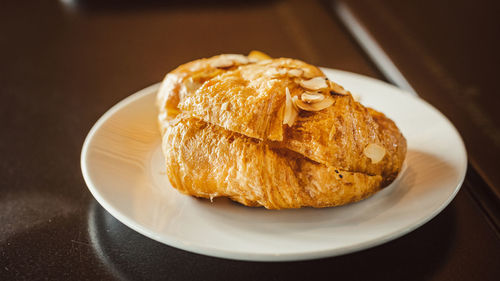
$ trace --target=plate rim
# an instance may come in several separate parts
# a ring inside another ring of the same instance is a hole
[[[226,259],[249,261],[272,262],[310,260],[343,255],[364,250],[383,244],[401,237],[420,227],[434,218],[446,208],[455,197],[461,188],[465,179],[467,168],[468,159],[465,145],[461,136],[456,128],[446,116],[426,101],[386,82],[370,77],[346,71],[322,67],[320,68],[327,74],[339,73],[343,75],[350,76],[376,83],[382,86],[390,87],[410,98],[427,106],[440,116],[455,133],[458,138],[460,148],[464,161],[460,166],[459,172],[460,178],[451,195],[437,208],[429,215],[424,217],[406,228],[396,230],[381,236],[346,246],[306,252],[301,251],[278,254],[258,253],[252,253],[237,251],[233,251],[201,245],[188,244],[174,237],[161,237],[154,232],[140,225],[107,202],[96,187],[89,173],[86,160],[92,139],[106,121],[119,110],[140,99],[155,92],[160,88],[161,82],[156,83],[140,90],[126,97],[107,110],[96,122],[91,128],[84,141],[81,152],[80,162],[82,174],[88,189],[99,204],[109,213],[123,224],[144,236],[166,245],[197,254]]]

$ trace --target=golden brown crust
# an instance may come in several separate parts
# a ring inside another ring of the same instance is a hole
[[[179,108],[193,116],[205,121],[222,127],[228,130],[237,132],[253,138],[275,140],[279,141],[283,140],[283,115],[285,96],[285,87],[295,88],[299,87],[286,72],[291,69],[306,69],[308,74],[312,77],[325,75],[317,68],[299,61],[290,59],[276,59],[242,66],[232,71],[228,71],[204,83],[196,92],[189,95],[179,104]]]
[[[236,69],[239,65],[254,63],[241,55],[219,55],[213,57],[200,59],[181,65],[166,75],[158,94],[157,99],[157,105],[160,110],[160,121],[166,121],[176,116],[180,111],[178,107],[179,103],[183,101],[188,95],[194,94],[199,87],[205,82],[225,72]],[[217,61],[229,58],[233,58],[233,65],[228,67],[220,68],[215,67]]]
[[[184,64],[167,75],[157,98],[157,103],[160,110],[159,119],[163,137],[163,148],[167,165],[167,174],[173,186],[184,193],[205,198],[225,196],[248,206],[262,206],[273,209],[301,207],[305,206],[320,207],[337,206],[360,200],[374,193],[394,180],[400,170],[406,154],[406,141],[394,123],[381,113],[363,106],[354,100],[350,94],[337,84],[319,79],[326,86],[310,94],[323,95],[329,99],[326,108],[318,111],[306,111],[294,108],[300,112],[292,126],[284,125],[284,119],[287,89],[294,99],[300,98],[306,87],[314,87],[315,83],[306,81],[311,78],[325,76],[318,68],[300,61],[286,58],[257,61],[242,57],[221,55]],[[385,152],[380,160],[374,161],[366,151],[366,147],[374,144]]]
[[[354,100],[351,95],[335,96],[335,103],[327,109],[317,112],[302,112],[293,127],[287,128],[282,146],[302,154],[307,157],[320,163],[335,166],[345,170],[395,178],[401,167],[406,153],[406,141],[393,122],[380,112],[366,108]],[[371,143],[380,144],[387,152],[384,158],[379,163],[372,163],[370,159],[363,154],[364,148]]]
[[[177,189],[186,194],[207,198],[226,196],[245,205],[254,206],[263,206],[269,209],[296,208],[305,206],[320,207],[336,206],[360,200],[380,189],[382,177],[344,171],[309,160],[289,151],[273,148],[264,142],[235,133],[193,118],[178,116],[175,124],[168,127],[163,137],[163,150],[165,154],[169,179]]]

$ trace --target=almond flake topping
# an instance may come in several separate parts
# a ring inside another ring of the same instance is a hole
[[[282,76],[286,75],[287,71],[286,69],[280,68],[270,68],[264,73],[272,77],[281,76]]]
[[[292,69],[288,70],[288,75],[291,77],[298,77],[302,76],[303,72],[301,69]]]
[[[386,152],[385,148],[380,145],[373,143],[371,143],[366,146],[363,152],[365,156],[371,159],[372,164],[375,164],[381,161],[384,157],[386,153]]]
[[[341,86],[331,81],[329,81],[330,89],[334,90],[333,91],[333,94],[343,95],[347,95],[350,93],[347,91]]]
[[[298,114],[298,112],[294,106],[293,100],[290,93],[290,92],[287,86],[286,90],[286,94],[285,109],[284,113],[283,124],[287,124],[290,128],[293,124]]]
[[[251,62],[255,62],[260,61],[273,59],[270,56],[262,52],[256,50],[252,50],[248,55],[248,57]]]
[[[226,68],[230,67],[234,65],[234,61],[231,60],[226,58],[221,57],[214,61],[210,63],[211,66],[217,68]]]
[[[238,54],[225,54],[227,55],[222,55],[222,57],[230,60],[239,64],[247,64],[249,63],[249,59],[246,56]]]
[[[320,111],[326,108],[327,108],[333,104],[335,100],[331,96],[327,96],[322,100],[318,102],[311,103],[307,103],[300,99],[295,100],[295,105],[299,108],[303,110],[310,111]]]
[[[318,93],[312,93],[304,92],[301,96],[302,101],[306,102],[307,103],[314,103],[322,101],[326,97],[322,94]]]
[[[209,64],[212,65],[210,66],[217,68],[228,68],[234,65],[235,64],[247,64],[249,63],[249,59],[245,56],[237,54],[223,54],[225,55],[221,55]]]
[[[271,76],[277,76],[279,74],[277,69],[275,68],[268,68],[270,69],[266,70],[265,74]]]
[[[297,106],[296,104],[298,99],[298,96],[294,96],[293,98],[292,96],[292,104],[294,108],[298,113],[300,110]]]
[[[328,87],[325,77],[317,77],[307,80],[300,81],[300,86],[309,90],[318,90],[323,89]]]
[[[302,71],[303,69],[303,75],[307,78],[313,78],[315,76],[311,70],[309,69],[311,68],[301,68]]]

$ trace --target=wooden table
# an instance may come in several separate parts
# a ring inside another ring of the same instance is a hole
[[[420,96],[437,106],[455,123],[466,141],[471,161],[465,183],[455,199],[441,214],[414,232],[378,247],[343,256],[311,261],[274,263],[245,262],[213,258],[182,251],[156,242],[129,229],[110,215],[93,199],[82,178],[79,159],[84,138],[95,121],[111,106],[136,91],[161,80],[166,73],[183,62],[222,53],[246,53],[255,48],[273,56],[294,57],[318,65],[355,72],[384,80],[392,78],[375,62],[338,9],[333,9],[330,1],[254,1],[246,4],[235,1],[23,1],[4,0],[0,5],[0,109],[2,130],[0,144],[0,280],[22,279],[33,280],[90,280],[113,279],[140,280],[312,280],[321,278],[353,280],[498,280],[500,273],[499,204],[498,157],[498,100],[496,84],[499,63],[498,6],[485,1],[468,9],[462,0],[452,7],[419,1],[365,1],[336,2],[343,5],[374,38]],[[449,31],[452,26],[460,26],[459,30]],[[467,11],[469,18],[459,17]]]

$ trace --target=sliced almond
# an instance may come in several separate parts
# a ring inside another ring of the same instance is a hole
[[[273,77],[278,76],[283,76],[287,74],[287,70],[282,68],[271,68],[266,71],[266,74]]]
[[[307,80],[300,81],[300,86],[309,90],[318,90],[327,88],[328,86],[324,77],[317,77]]]
[[[301,100],[307,103],[316,103],[321,101],[325,99],[325,97],[323,94],[317,93],[310,93],[306,92],[301,95]]]
[[[221,56],[224,57],[222,58],[228,59],[239,64],[247,64],[249,63],[249,59],[246,56],[238,54],[226,54]]]
[[[234,65],[234,61],[227,58],[225,58],[221,57],[210,63],[211,66],[217,68],[226,68],[230,67]]]
[[[361,102],[361,96],[356,94],[351,94],[353,98],[356,102]]]
[[[286,124],[291,127],[295,121],[296,118],[298,114],[297,110],[295,109],[293,105],[293,101],[289,90],[287,86],[286,90],[286,94],[285,109],[284,113],[283,124]]]
[[[317,76],[310,70],[312,69],[306,68],[301,68],[301,69],[303,72],[304,77],[309,78],[314,78],[312,77]]]
[[[292,104],[294,108],[298,113],[300,110],[297,106],[296,104],[298,99],[298,96],[294,96],[293,98],[292,96]]]
[[[288,70],[288,75],[291,77],[300,77],[303,73],[304,72],[300,69],[292,69]]]
[[[378,144],[372,143],[366,146],[363,152],[365,156],[371,159],[372,164],[375,164],[381,161],[384,157],[386,153],[386,152],[385,148]]]
[[[320,111],[330,106],[334,103],[334,99],[330,96],[327,96],[322,100],[318,102],[314,103],[307,103],[303,101],[300,99],[295,100],[295,103],[297,107],[303,110],[310,111]]]
[[[268,60],[273,59],[270,56],[260,51],[254,50],[253,50],[249,53],[248,58],[251,60],[257,60],[259,61],[264,60]]]
[[[278,76],[279,74],[278,69],[274,68],[268,68],[270,69],[266,70],[265,74],[269,76]]]
[[[350,93],[343,88],[343,87],[338,84],[334,83],[336,82],[329,81],[329,85],[331,90],[333,91],[329,92],[333,95],[337,94],[338,95],[347,95]]]

